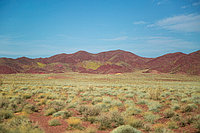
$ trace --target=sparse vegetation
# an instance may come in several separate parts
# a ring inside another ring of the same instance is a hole
[[[123,125],[121,126],[120,126],[113,130],[111,133],[140,133],[142,132],[128,125]]]
[[[43,131],[38,128],[37,121],[40,122],[40,117],[48,120],[43,122],[51,128],[59,128],[61,123],[66,127],[63,132],[95,133],[99,130],[109,131],[113,133],[136,132],[143,132],[143,131],[160,133],[167,132],[172,132],[177,130],[180,132],[192,130],[198,132],[199,130],[199,106],[200,81],[198,76],[159,75],[138,73],[131,73],[116,75],[94,75],[86,74],[67,73],[63,74],[34,74],[1,75],[2,84],[0,90],[0,130],[3,132],[11,132],[16,130],[20,132],[29,130],[35,133],[42,133]],[[63,76],[68,75],[69,79],[48,79],[48,77],[54,77]],[[162,81],[164,79],[170,79],[170,82]],[[173,79],[178,79],[181,81],[173,81]],[[185,82],[186,79],[190,81]]]

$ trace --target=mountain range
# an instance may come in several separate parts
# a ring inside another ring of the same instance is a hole
[[[16,59],[8,58],[0,58],[0,74],[26,73],[53,73],[76,72],[85,73],[104,74],[125,73],[140,70],[145,70],[142,72],[149,73],[169,73],[174,74],[179,73],[195,75],[200,75],[200,50],[189,54],[185,54],[180,52],[166,54],[162,56],[155,58],[149,58],[141,57],[130,52],[121,50],[115,50],[113,51],[108,51],[95,54],[89,53],[85,51],[79,51],[75,53],[71,54],[67,54],[63,53],[46,58],[37,58],[33,59],[25,57],[21,57]]]

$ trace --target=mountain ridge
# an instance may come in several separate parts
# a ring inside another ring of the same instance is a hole
[[[24,73],[59,73],[70,72],[70,71],[83,73],[106,74],[123,73],[132,72],[138,70],[146,70],[145,72],[149,72],[156,71],[160,73],[180,73],[196,75],[200,75],[200,50],[193,52],[189,54],[185,54],[180,52],[173,53],[169,53],[155,58],[150,58],[142,57],[128,51],[118,50],[114,50],[110,51],[102,52],[95,54],[80,50],[74,53],[70,54],[63,53],[44,58],[37,58],[33,59],[25,57],[15,58],[17,59],[7,58],[0,58],[0,74]]]

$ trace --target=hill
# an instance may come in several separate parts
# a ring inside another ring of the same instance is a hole
[[[74,71],[72,72],[89,73],[104,74],[119,73],[132,72],[138,70],[146,70],[147,73],[153,72],[164,73],[182,73],[189,74],[200,75],[200,50],[189,54],[185,54],[180,52],[167,54],[156,58],[149,58],[141,57],[130,52],[121,50],[116,50],[112,51],[103,52],[95,54],[89,53],[85,51],[79,51],[75,53],[71,54],[67,54],[63,53],[46,58],[40,58],[32,59],[25,57],[15,59],[7,58],[0,58],[0,74],[25,73],[60,73]]]

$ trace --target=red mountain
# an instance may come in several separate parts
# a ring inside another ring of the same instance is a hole
[[[32,59],[24,57],[19,58],[15,59],[5,58],[0,58],[0,74],[21,73],[60,73],[72,71],[76,72],[87,73],[100,73],[104,74],[111,73],[117,73],[132,72],[138,70],[148,69],[147,73],[152,71],[156,72],[169,73],[182,73],[200,75],[200,50],[189,54],[179,53],[181,52],[167,54],[156,58],[146,58],[138,56],[130,52],[121,50],[115,50],[111,51],[103,52],[96,54],[89,53],[85,51],[79,51],[75,53],[71,54],[64,54],[66,53],[56,55],[46,58],[40,58]]]
[[[172,67],[172,68],[171,72],[175,73],[179,72],[180,73],[185,73],[189,74],[200,75],[200,50],[189,54],[182,57],[178,60],[176,61]]]
[[[171,53],[155,58],[151,60],[146,63],[147,67],[151,69],[149,70],[156,70],[160,72],[166,73],[172,71],[170,70],[174,68],[173,67],[174,63],[182,57],[186,55],[186,54],[179,52],[175,53]]]

